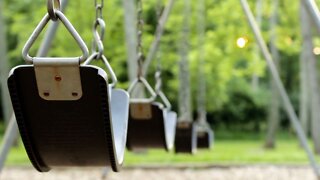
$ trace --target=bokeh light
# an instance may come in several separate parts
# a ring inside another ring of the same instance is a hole
[[[245,37],[239,37],[237,40],[237,46],[240,48],[245,48],[248,43],[248,39]]]
[[[320,47],[314,47],[313,52],[315,55],[320,55]]]

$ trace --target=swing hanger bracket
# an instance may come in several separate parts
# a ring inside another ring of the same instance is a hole
[[[39,96],[43,99],[50,101],[68,100],[70,101],[79,100],[82,96],[82,87],[80,74],[79,63],[78,59],[74,58],[34,58],[33,61],[36,79],[38,90]]]
[[[35,29],[32,34],[29,38],[22,51],[22,55],[26,62],[34,65],[35,76],[38,89],[39,96],[43,99],[50,101],[56,101],[65,100],[70,101],[79,100],[82,96],[82,88],[80,72],[80,63],[87,59],[89,54],[88,49],[86,45],[78,33],[68,19],[64,15],[60,10],[60,0],[48,0],[47,2],[48,12],[43,18]],[[61,21],[65,27],[76,41],[78,45],[82,52],[82,56],[76,57],[33,57],[29,55],[29,52],[34,43],[50,20],[55,21]]]
[[[108,59],[107,58],[103,53],[100,58],[99,56],[99,52],[96,52],[92,54],[83,64],[84,65],[90,65],[90,64],[93,60],[97,60],[101,59],[103,62],[106,68],[106,69],[110,75],[111,77],[112,83],[109,85],[113,88],[115,87],[118,81],[115,73],[113,70],[113,69],[109,63]]]

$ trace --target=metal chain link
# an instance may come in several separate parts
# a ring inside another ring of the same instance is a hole
[[[101,59],[103,55],[104,51],[103,41],[106,27],[105,22],[103,18],[103,12],[104,4],[104,0],[95,0],[94,7],[95,5],[96,15],[96,19],[95,19],[93,28],[94,38],[92,45],[92,50],[93,52],[97,52],[98,54],[96,58],[97,59]],[[100,28],[100,33],[98,29],[98,28]]]
[[[106,24],[103,18],[103,16],[104,0],[95,0],[94,6],[95,6],[96,13],[96,17],[94,21],[93,29],[93,36],[94,36],[92,44],[92,55],[82,64],[86,65],[90,64],[93,60],[102,60],[102,61],[106,67],[106,69],[108,72],[109,78],[110,76],[112,81],[113,82],[108,85],[113,88],[116,86],[118,80],[117,79],[116,75],[113,70],[107,58],[104,54],[104,46],[103,41],[105,33],[106,28]]]
[[[142,17],[143,11],[143,5],[142,0],[138,0],[137,3],[137,9],[138,7],[137,14],[137,20],[138,18],[137,24],[137,28],[138,32],[137,33],[137,46],[138,60],[137,58],[138,64],[138,69],[137,73],[138,79],[142,79],[140,78],[143,77],[143,62],[145,58],[143,51],[143,44],[142,40],[144,24],[143,15]]]
[[[98,1],[100,0],[95,0],[95,4],[96,14],[96,20],[99,18],[103,19],[102,14],[103,16],[104,1],[105,0],[102,0]]]
[[[161,92],[162,88],[162,72],[161,55],[159,51],[158,54],[156,58],[157,60],[156,70],[155,75],[155,79],[156,83],[155,90],[157,93]],[[161,18],[162,10],[161,6],[162,4],[161,0],[157,0],[156,9],[157,23],[157,27],[158,25],[159,27]]]
[[[58,18],[55,12],[56,11],[58,10],[59,12],[61,8],[61,5],[60,0],[47,0],[47,9],[49,16],[52,21],[57,21]]]

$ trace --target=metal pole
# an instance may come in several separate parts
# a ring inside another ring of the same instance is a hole
[[[6,31],[6,27],[3,16],[3,0],[0,0],[0,41],[1,39],[0,48],[0,56],[1,58],[0,73],[1,94],[2,100],[3,116],[5,124],[6,125],[8,125],[8,121],[13,111],[12,108],[8,90],[7,85],[7,78],[9,73],[10,67],[9,61],[7,55],[7,50]]]
[[[245,14],[259,46],[267,62],[269,68],[277,86],[280,94],[282,98],[284,106],[286,110],[290,120],[297,134],[298,138],[306,153],[309,159],[311,165],[318,179],[320,178],[320,172],[314,155],[311,150],[311,149],[308,144],[307,138],[305,134],[298,118],[295,112],[292,104],[281,80],[279,74],[275,65],[272,57],[264,40],[260,30],[256,22],[252,12],[248,4],[247,0],[240,0],[241,4],[242,7]]]
[[[9,151],[18,135],[18,128],[16,122],[15,116],[16,115],[12,114],[7,128],[5,132],[4,139],[1,145],[0,152],[0,172],[1,172],[4,166],[4,164],[8,155]],[[52,23],[49,27],[41,46],[45,46],[44,47],[40,47],[37,53],[37,56],[41,57],[46,56],[50,47],[52,41],[56,33],[58,27],[58,23]],[[62,0],[61,5],[62,11],[66,8],[68,0]]]
[[[315,1],[313,0],[301,0],[304,2],[305,6],[307,9],[311,17],[312,17],[315,24],[319,33],[320,33],[320,12]]]
[[[18,136],[18,129],[15,118],[14,114],[13,114],[9,121],[9,123],[6,129],[6,131],[1,145],[0,161],[0,172],[1,172],[4,166],[4,163],[6,159],[10,149],[14,143]]]
[[[156,30],[155,38],[152,43],[149,49],[150,49],[148,53],[147,57],[144,63],[143,70],[143,75],[146,76],[148,72],[148,70],[152,60],[153,60],[155,55],[156,55],[159,45],[161,39],[164,32],[164,28],[170,14],[174,4],[175,0],[169,0],[168,5],[166,6],[164,11],[160,18],[159,24]]]

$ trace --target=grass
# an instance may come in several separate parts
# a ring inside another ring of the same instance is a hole
[[[135,154],[130,152],[126,152],[125,161],[125,165],[131,166],[138,165],[170,165],[189,164],[230,165],[257,164],[278,164],[301,165],[308,164],[308,160],[303,150],[299,147],[297,139],[293,135],[287,134],[280,134],[277,143],[277,148],[274,150],[267,150],[262,147],[263,143],[263,134],[239,133],[232,133],[218,132],[216,135],[216,141],[213,150],[199,150],[197,154],[193,155],[179,154],[177,155],[172,152],[167,153],[162,150],[150,150],[141,154]],[[30,164],[22,144],[20,142],[19,146],[12,149],[7,160],[7,165],[13,166],[18,165],[30,165]],[[317,160],[320,160],[319,156]]]
[[[150,150],[147,154],[143,155],[138,155],[131,153],[126,153],[126,165],[149,164],[173,164],[171,163],[180,164],[204,164],[228,165],[257,164],[307,164],[308,162],[307,158],[304,152],[298,145],[296,141],[292,140],[290,141],[286,140],[282,140],[278,141],[278,145],[277,149],[273,150],[265,150],[262,146],[262,142],[254,140],[222,140],[215,143],[215,147],[211,150],[204,150],[198,151],[198,153],[192,156],[188,155],[176,155],[172,153],[168,154],[162,151],[156,150]]]

